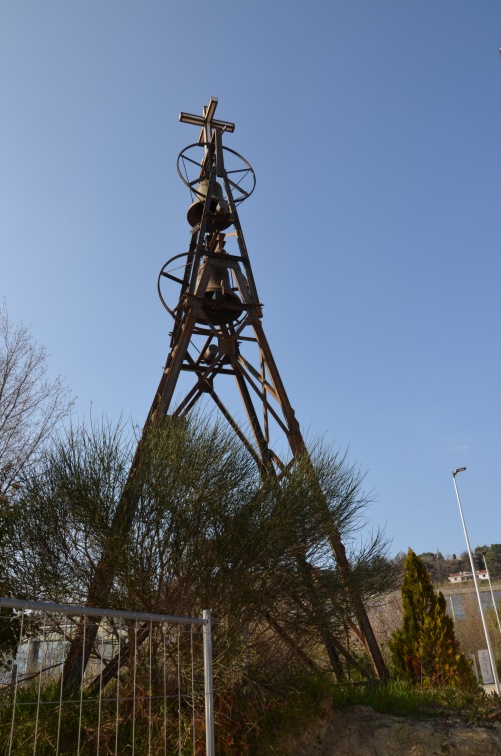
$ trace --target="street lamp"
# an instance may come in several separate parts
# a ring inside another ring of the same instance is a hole
[[[490,572],[486,560],[485,556],[487,552],[483,550],[482,554],[484,561],[485,566],[487,573],[490,590],[493,606],[494,611],[500,633],[501,633],[501,624],[496,604],[491,581],[490,576]]]
[[[460,499],[456,481],[456,475],[461,472],[466,471],[466,466],[452,471],[453,480],[463,528],[468,552],[469,556],[476,593],[484,632],[490,661],[495,683],[496,694],[500,696],[500,686],[492,649],[487,628],[481,600],[476,571],[463,512]]]

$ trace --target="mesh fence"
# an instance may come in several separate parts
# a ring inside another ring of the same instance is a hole
[[[179,754],[185,756],[211,753],[208,736],[213,724],[207,721],[206,712],[212,717],[210,679],[210,616],[206,619],[175,617],[0,599],[0,754]],[[76,648],[81,650],[73,659],[73,675],[69,674],[70,649]]]

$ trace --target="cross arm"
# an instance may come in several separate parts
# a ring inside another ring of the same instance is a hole
[[[199,139],[199,143],[211,141],[213,128],[216,128],[226,132],[233,133],[235,129],[235,124],[230,122],[214,119],[214,115],[218,101],[216,97],[211,97],[208,106],[204,106],[202,116],[181,112],[179,116],[180,122],[187,123],[201,127],[201,131]]]

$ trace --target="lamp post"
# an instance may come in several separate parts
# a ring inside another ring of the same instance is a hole
[[[493,591],[492,585],[490,577],[490,572],[486,560],[485,556],[487,552],[483,550],[482,554],[487,573],[490,590],[493,606],[494,611],[500,633],[501,633],[501,625]]]
[[[495,684],[496,693],[500,696],[500,686],[492,649],[484,615],[476,572],[475,566],[471,549],[467,530],[462,508],[456,481],[457,474],[467,469],[463,467],[452,471],[453,480],[463,528],[468,552],[469,556],[476,593],[484,632],[490,661]]]

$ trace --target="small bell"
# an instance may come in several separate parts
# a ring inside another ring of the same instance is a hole
[[[207,231],[221,231],[227,228],[231,225],[231,221],[228,210],[228,202],[224,199],[222,186],[216,181],[210,203],[210,215],[207,220]],[[209,184],[209,180],[203,180],[198,184],[197,191],[197,199],[190,206],[187,213],[187,220],[192,228],[196,226],[202,219]]]
[[[210,273],[204,296],[205,301],[203,305],[203,309],[206,316],[213,325],[221,325],[230,323],[238,319],[242,311],[242,302],[235,292],[231,289],[229,271],[226,266],[213,262],[213,257],[210,262],[205,262],[210,268]],[[200,268],[198,275],[197,286],[197,290],[205,267]],[[234,306],[239,304],[239,308]]]
[[[210,344],[204,352],[202,357],[202,361],[206,363],[211,363],[214,359],[218,352],[218,346],[215,344]]]

